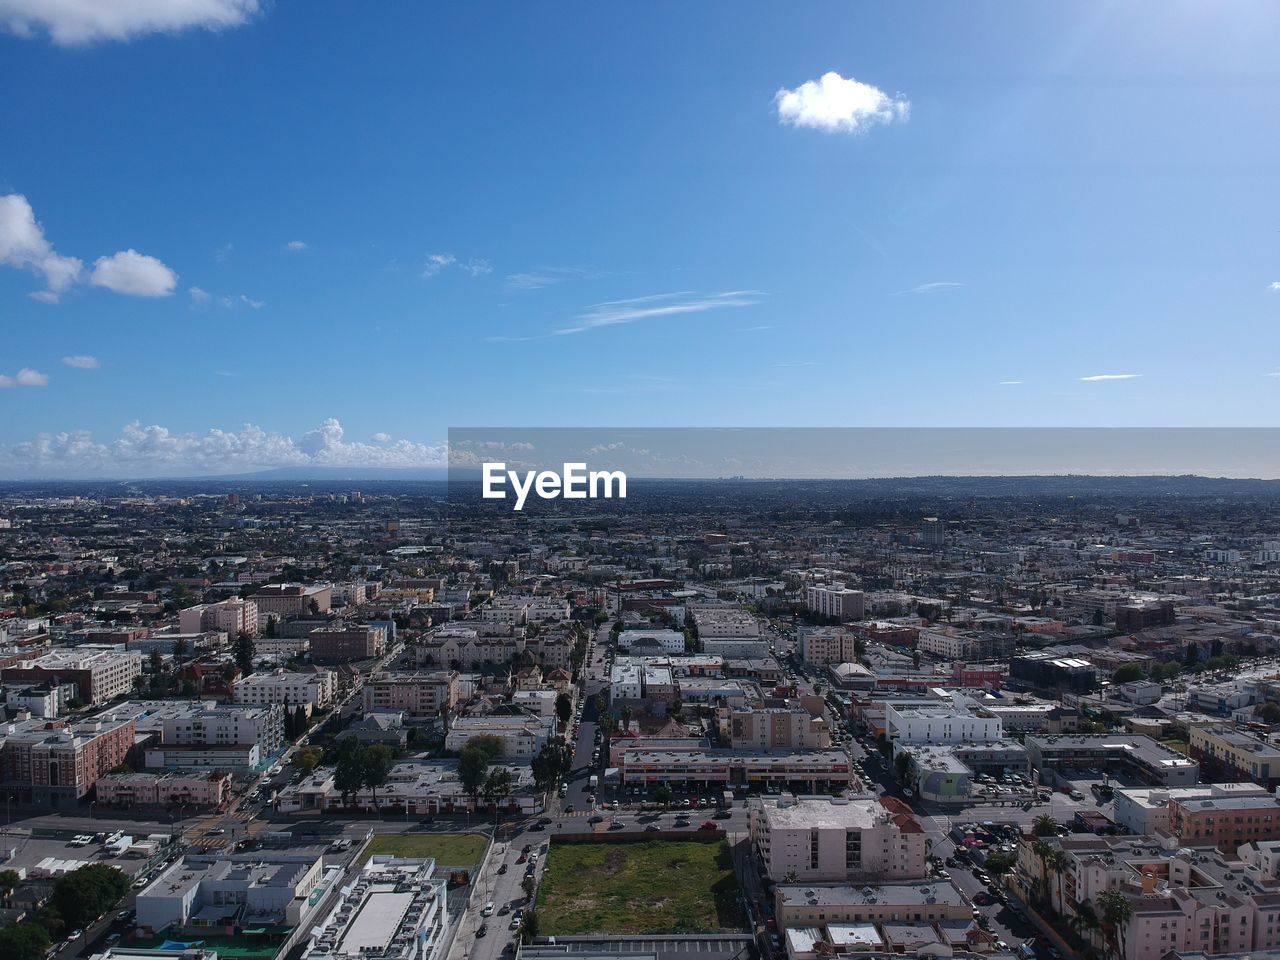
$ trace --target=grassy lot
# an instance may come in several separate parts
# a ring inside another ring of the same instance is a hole
[[[389,854],[411,858],[435,858],[441,866],[464,866],[479,863],[483,856],[488,841],[485,837],[473,834],[438,833],[401,835],[380,834],[373,837],[365,851],[365,863],[375,854]]]
[[[677,934],[744,930],[746,921],[728,847],[724,842],[647,841],[643,842],[553,844],[549,852],[537,901],[539,929],[543,935],[569,935],[605,931],[615,934]]]
[[[1166,739],[1159,741],[1164,745],[1177,752],[1187,755],[1189,754],[1189,742],[1185,740],[1175,739]]]

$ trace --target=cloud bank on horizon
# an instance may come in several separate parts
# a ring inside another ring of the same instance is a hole
[[[43,433],[29,441],[0,446],[0,479],[57,478],[73,479],[213,476],[287,467],[394,469],[443,467],[447,462],[446,445],[431,445],[403,439],[394,440],[386,433],[375,434],[370,441],[348,440],[340,421],[330,418],[298,437],[272,432],[250,423],[233,432],[215,428],[203,434],[174,432],[160,425],[127,424],[115,439],[100,442],[88,431]]]
[[[0,25],[8,31],[25,37],[45,35],[56,44],[64,46],[81,46],[103,41],[120,41],[155,33],[175,33],[194,28],[217,30],[241,26],[261,10],[260,0],[0,0]]]

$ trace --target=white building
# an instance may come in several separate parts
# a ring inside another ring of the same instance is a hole
[[[327,709],[336,696],[337,686],[335,674],[327,669],[318,669],[302,672],[290,672],[279,669],[273,672],[252,674],[236,681],[233,690],[233,701],[238,704],[297,706],[301,705],[316,709]]]
[[[635,644],[656,644],[665,653],[680,655],[685,652],[685,637],[681,631],[667,630],[624,629],[619,634],[617,643],[620,650],[630,650]]]
[[[777,882],[794,873],[797,882],[877,882],[924,878],[927,874],[925,833],[917,819],[909,813],[892,811],[875,799],[784,796],[778,799],[759,799],[752,803],[750,819],[751,838],[768,875]]]
[[[611,672],[610,698],[615,701],[622,700],[640,700],[643,696],[643,669],[639,663],[619,661],[614,662]]]
[[[163,721],[161,739],[163,746],[193,746],[217,748],[256,745],[264,757],[274,752],[283,744],[283,708],[278,706],[253,706],[219,707],[212,704],[200,704],[185,714],[168,717]]]
[[[184,609],[179,614],[179,628],[181,633],[198,633],[204,631],[222,631],[232,639],[242,632],[254,635],[258,630],[258,605],[252,600],[232,598],[221,602],[198,605]]]
[[[892,703],[886,704],[886,736],[891,740],[899,740],[905,743],[940,744],[965,743],[989,743],[1003,738],[1003,727],[1001,718],[993,716],[979,716],[973,713],[960,695],[952,703],[948,704],[895,707]]]
[[[817,585],[808,587],[806,594],[806,601],[809,610],[819,615],[836,618],[842,621],[859,620],[865,615],[866,599],[863,591],[849,588],[842,582],[836,582],[828,585]]]
[[[436,862],[430,859],[404,859],[386,855],[374,855],[334,906],[328,917],[314,929],[310,940],[302,955],[303,960],[365,960],[372,955],[385,960],[433,960],[440,955],[448,926],[446,883],[435,876]]]
[[[459,717],[452,720],[445,742],[446,749],[456,752],[460,751],[473,736],[491,736],[497,738],[502,744],[501,758],[517,758],[529,760],[537,754],[552,736],[552,724],[548,719],[528,717],[496,716],[480,716],[476,717]]]

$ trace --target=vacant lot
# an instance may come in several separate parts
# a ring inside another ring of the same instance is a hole
[[[438,834],[374,835],[364,853],[365,861],[378,854],[388,854],[411,858],[435,858],[440,866],[464,866],[479,863],[483,856],[488,841],[485,837],[472,834],[442,833]]]
[[[727,844],[683,841],[648,841],[644,842],[554,844],[549,851],[537,902],[540,933],[551,935],[567,935],[606,931],[612,934],[700,933],[743,930],[745,923],[740,893]]]

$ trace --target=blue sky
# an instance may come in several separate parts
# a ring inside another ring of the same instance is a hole
[[[1270,3],[874,4],[357,4],[310,0],[101,0],[95,23],[48,14],[38,0],[0,0],[0,197],[0,328],[0,476],[217,472],[300,462],[411,464],[434,458],[449,426],[482,425],[1278,425],[1280,374],[1280,110],[1279,8]],[[39,226],[22,234],[22,201]]]

